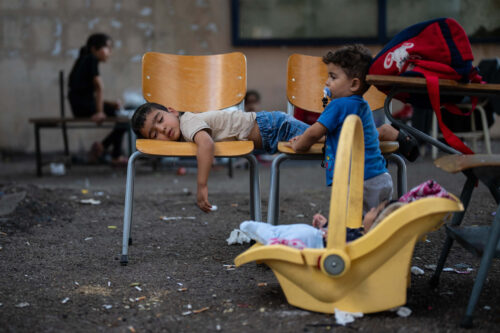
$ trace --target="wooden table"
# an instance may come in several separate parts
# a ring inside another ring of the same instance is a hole
[[[460,198],[464,206],[464,211],[454,214],[451,223],[446,226],[447,236],[437,267],[430,283],[434,288],[439,282],[439,277],[454,240],[468,250],[481,258],[481,262],[469,300],[465,315],[461,323],[462,327],[472,327],[472,315],[488,273],[493,257],[500,257],[500,155],[463,155],[455,149],[412,127],[393,118],[389,107],[393,98],[400,93],[409,93],[427,95],[427,87],[425,78],[406,77],[375,75],[368,75],[366,80],[371,84],[391,88],[384,103],[384,111],[389,120],[421,140],[430,144],[451,155],[435,160],[435,165],[445,171],[452,173],[463,172],[467,178],[462,190]],[[478,227],[460,227],[463,218],[478,180],[486,185],[498,206],[497,210],[491,225]],[[500,95],[500,84],[465,84],[450,80],[439,80],[440,96],[486,96]]]

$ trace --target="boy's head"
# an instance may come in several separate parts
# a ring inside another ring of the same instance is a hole
[[[328,67],[328,78],[326,84],[330,90],[333,98],[347,97],[353,95],[362,95],[368,90],[369,86],[366,82],[366,77],[372,60],[372,56],[367,48],[359,44],[345,46],[334,52],[329,52],[323,57],[323,61]]]
[[[179,112],[171,107],[166,107],[160,104],[154,103],[145,103],[137,108],[131,120],[132,129],[138,138],[163,140],[168,141],[178,141],[181,136],[179,117]]]
[[[248,90],[245,96],[245,111],[250,112],[255,112],[260,111],[260,94],[255,90]]]

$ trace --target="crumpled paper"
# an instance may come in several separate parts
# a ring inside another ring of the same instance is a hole
[[[335,308],[335,316],[336,322],[337,324],[345,326],[347,324],[354,322],[356,318],[361,318],[363,317],[363,313],[359,312],[352,312],[354,313],[338,310],[340,309]]]

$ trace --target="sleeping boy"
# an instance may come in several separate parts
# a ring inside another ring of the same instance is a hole
[[[307,129],[308,125],[282,112],[277,111],[271,112],[242,112],[238,110],[230,110],[210,111],[199,113],[179,112],[173,108],[154,103],[145,103],[136,110],[131,120],[133,129],[138,138],[153,139],[168,141],[182,141],[193,142],[197,144],[197,161],[198,165],[197,184],[197,205],[205,212],[210,212],[212,206],[208,200],[208,190],[207,183],[214,155],[214,142],[222,141],[249,140],[253,142],[256,149],[263,149],[270,154],[276,153],[279,141],[288,141],[292,138],[300,135]]]

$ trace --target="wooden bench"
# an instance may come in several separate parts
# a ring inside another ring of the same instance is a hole
[[[59,73],[60,113],[60,117],[50,117],[30,118],[29,122],[34,124],[36,157],[36,170],[37,176],[41,177],[43,163],[42,159],[40,131],[45,128],[60,128],[62,131],[64,147],[65,163],[70,165],[71,161],[69,151],[69,147],[67,134],[67,130],[72,129],[77,129],[92,128],[96,129],[105,128],[112,128],[115,124],[120,123],[128,124],[130,120],[126,117],[120,117],[106,118],[101,124],[97,124],[89,118],[74,118],[66,117],[65,112],[64,72],[62,69]],[[132,152],[132,138],[129,131],[129,141],[128,139],[129,152]]]

